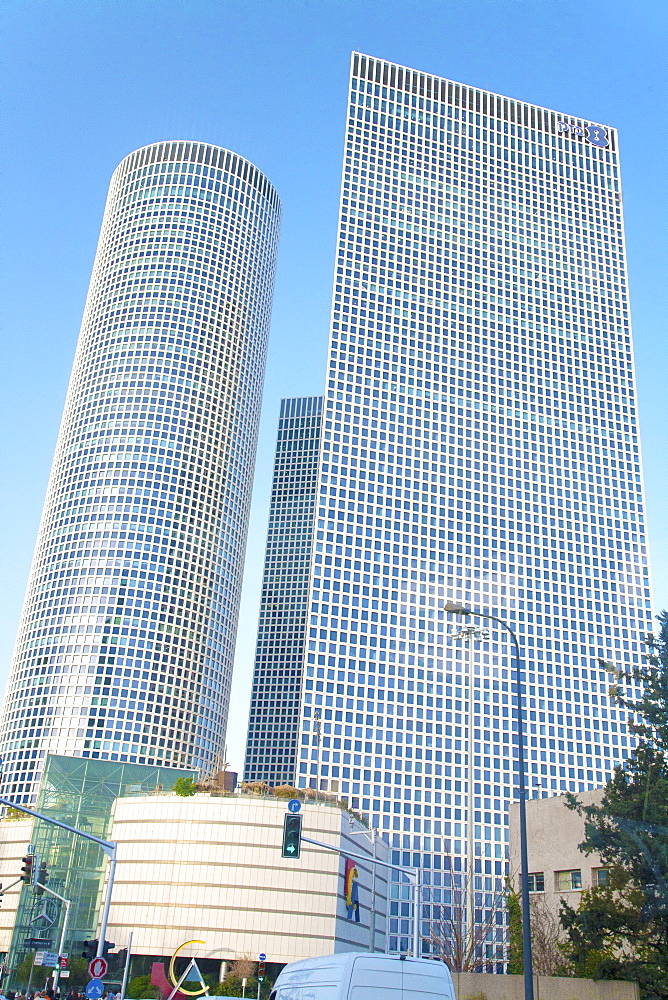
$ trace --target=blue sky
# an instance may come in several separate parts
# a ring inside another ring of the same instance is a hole
[[[3,156],[0,189],[0,418],[2,426],[0,480],[0,689],[4,688],[92,263],[109,178],[117,163],[134,148],[161,139],[197,139],[229,147],[256,163],[272,179],[283,201],[284,216],[229,733],[229,757],[234,767],[242,764],[277,414],[280,397],[320,393],[323,387],[349,57],[354,49],[619,128],[633,319],[656,609],[668,607],[668,519],[666,515],[666,258],[666,2],[602,0],[346,0],[88,0],[5,0],[0,5],[0,81]]]

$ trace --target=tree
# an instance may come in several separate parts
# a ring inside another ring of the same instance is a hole
[[[491,906],[483,907],[484,893],[476,891],[475,876],[453,872],[451,876],[452,885],[444,905],[434,904],[430,932],[425,939],[429,943],[432,954],[445,963],[452,972],[475,972],[496,971],[496,965],[506,960],[502,922],[506,909],[506,893],[500,877],[496,879],[496,888],[492,896]],[[467,910],[471,890],[473,890],[474,916],[471,927],[467,927]]]
[[[510,974],[522,975],[524,970],[523,951],[523,928],[521,902],[521,896],[509,885],[507,896],[507,905],[509,928],[509,965],[508,970]]]
[[[551,910],[542,894],[533,894],[530,899],[531,918],[532,962],[534,974],[552,976],[569,974],[568,963],[564,956],[560,941],[562,932],[557,915]],[[523,946],[523,928],[521,898],[519,893],[510,887],[507,897],[507,906],[509,917],[509,973],[520,975],[524,972]]]
[[[67,968],[70,972],[70,976],[67,980],[68,988],[84,988],[88,982],[90,978],[88,971],[88,961],[81,957],[76,957],[70,954],[67,961]]]
[[[629,726],[639,739],[635,754],[616,770],[606,787],[600,806],[583,807],[573,795],[567,796],[567,804],[585,817],[585,840],[580,848],[587,853],[598,852],[607,871],[607,884],[583,892],[577,911],[563,902],[560,919],[568,935],[564,950],[576,974],[613,979],[637,979],[643,1000],[664,1000],[668,993],[668,613],[658,616],[661,625],[658,637],[648,636],[649,653],[644,664],[620,678],[643,686],[643,697],[635,703],[627,698],[618,684],[610,692],[622,707],[642,716],[643,722]]]
[[[134,977],[129,983],[127,991],[127,996],[133,998],[133,1000],[156,1000],[160,995],[158,988],[152,985],[150,975]]]
[[[20,987],[25,988],[30,980],[34,961],[34,953],[30,953],[24,957],[20,964],[15,970],[14,977],[16,984]]]
[[[548,904],[543,894],[537,893],[530,897],[532,953],[532,962],[534,974],[546,976],[563,976],[568,975],[568,963],[564,955],[561,945],[562,930],[558,916]]]
[[[191,777],[180,776],[174,783],[173,790],[176,795],[184,797],[193,796],[197,791],[197,782]]]

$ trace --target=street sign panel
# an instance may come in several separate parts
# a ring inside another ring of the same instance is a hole
[[[43,953],[42,965],[48,967],[55,968],[59,963],[59,958],[58,953],[54,952],[47,952],[49,951]]]
[[[89,964],[88,969],[89,975],[94,979],[102,979],[107,974],[108,968],[107,960],[101,956],[92,959]]]
[[[266,959],[266,954],[264,953],[260,953],[259,956],[259,961],[264,962]]]
[[[301,808],[301,801],[296,799],[291,799],[288,803],[288,810],[292,813],[298,813]]]
[[[60,978],[66,978],[70,977],[70,970],[61,970],[60,973]]]
[[[36,966],[42,966],[45,953],[44,951],[39,951],[35,953],[33,964]]]
[[[86,996],[91,1000],[100,1000],[105,990],[104,984],[102,980],[95,978],[90,980],[86,987]]]

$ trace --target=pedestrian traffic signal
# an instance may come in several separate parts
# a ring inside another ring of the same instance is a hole
[[[33,869],[35,858],[35,854],[29,853],[22,859],[23,863],[21,869],[21,879],[26,884],[31,884],[33,876]]]
[[[44,886],[47,884],[49,875],[47,868],[46,862],[42,861],[38,869],[35,873],[36,876],[34,890],[36,895],[44,895]]]
[[[83,947],[84,949],[81,954],[81,957],[85,959],[89,962],[97,956],[98,940],[87,940],[83,942]]]
[[[302,818],[301,814],[297,814],[287,813],[284,818],[284,825],[282,849],[282,857],[292,858],[295,859],[300,857]]]

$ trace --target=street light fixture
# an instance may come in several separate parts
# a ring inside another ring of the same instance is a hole
[[[524,771],[524,737],[522,725],[522,711],[521,662],[519,644],[514,632],[505,621],[491,614],[473,610],[449,601],[444,607],[444,611],[466,617],[472,616],[495,621],[503,627],[511,636],[515,652],[517,697],[518,701],[518,724],[517,728],[519,773],[519,808],[520,860],[523,940],[524,989],[525,1000],[534,1000],[531,938],[527,835],[526,816],[526,791]]]

